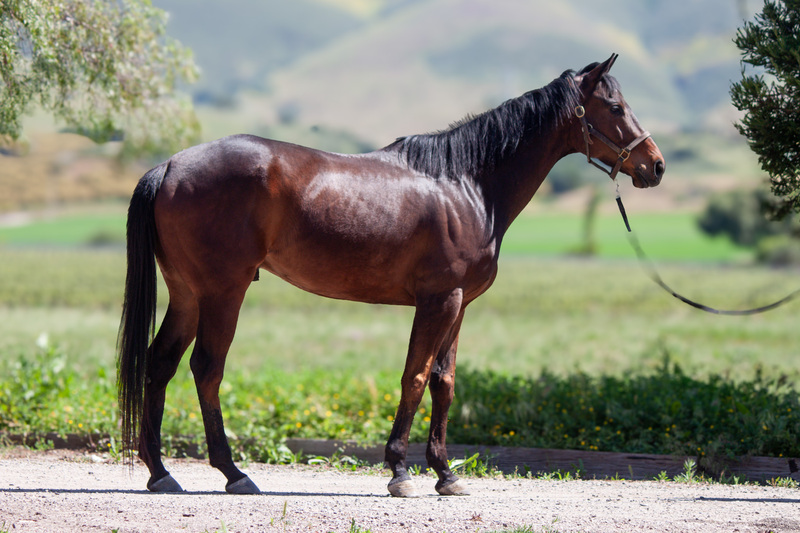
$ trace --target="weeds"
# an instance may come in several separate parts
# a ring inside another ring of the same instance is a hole
[[[363,529],[359,526],[356,524],[355,519],[352,519],[351,522],[350,526],[349,533],[371,533],[371,529]]]
[[[690,484],[697,483],[703,480],[702,476],[698,477],[696,470],[697,470],[697,466],[696,462],[692,459],[686,459],[683,466],[684,470],[682,473],[675,476],[674,481],[680,483],[686,483]]]
[[[109,441],[107,444],[107,451],[109,455],[113,462],[118,463],[122,462],[123,456],[122,450],[118,448],[116,440],[114,436],[110,436]]]
[[[285,532],[287,528],[289,524],[287,519],[288,509],[288,501],[284,501],[281,517],[277,520],[282,526]],[[270,520],[270,525],[275,525],[275,520],[274,518]]]
[[[741,485],[750,484],[747,480],[746,476],[736,475],[729,475],[721,474],[716,481],[721,484],[732,485]]]
[[[766,380],[758,374],[754,380],[737,383],[715,375],[704,381],[686,376],[677,365],[667,360],[653,375],[608,376],[592,377],[581,373],[560,377],[545,373],[537,378],[501,375],[490,372],[461,371],[448,434],[452,442],[544,448],[576,449],[699,456],[737,456],[741,455],[800,456],[800,403],[797,392],[783,379]]]
[[[532,526],[518,526],[512,529],[490,532],[493,533],[558,533],[558,529],[553,526],[558,522],[558,518],[553,520],[552,524],[544,526],[541,528],[537,529]]]
[[[573,481],[581,479],[581,473],[577,471],[567,471],[559,469],[554,471],[546,472],[541,472],[538,474],[537,479],[549,481],[557,480],[558,481]]]
[[[408,471],[411,475],[416,476],[422,475],[423,471],[421,465],[417,464],[413,464],[408,467]]]
[[[756,378],[739,384],[717,376],[702,381],[685,375],[679,366],[666,361],[656,374],[592,377],[579,373],[562,378],[545,372],[535,379],[466,369],[460,372],[448,433],[450,443],[686,455],[699,458],[700,463],[709,458],[748,455],[800,457],[800,400],[789,380]],[[330,372],[256,373],[230,368],[222,387],[221,396],[231,448],[237,460],[286,464],[305,460],[282,444],[286,438],[339,439],[367,443],[390,433],[399,392],[394,375],[378,374],[368,379]],[[0,432],[30,437],[49,433],[110,436],[101,443],[112,459],[118,460],[121,452],[114,437],[118,427],[114,372],[101,366],[80,373],[64,352],[43,337],[30,356],[0,361]],[[164,420],[162,445],[167,456],[201,456],[205,453],[204,432],[191,375],[178,375],[171,384]],[[491,457],[477,454],[450,462],[451,468],[466,475],[481,476],[492,475]],[[419,423],[413,425],[410,442],[425,442],[430,406],[428,398],[418,408]],[[342,454],[327,459],[311,458],[312,463],[326,462],[338,468],[352,470],[364,465]],[[50,442],[33,439],[33,446],[48,447]],[[583,466],[577,464],[572,475],[579,477]],[[684,472],[685,482],[697,477]]]
[[[790,488],[794,489],[800,486],[797,481],[791,478],[787,477],[780,477],[778,478],[773,478],[767,481],[767,484],[773,487]]]
[[[339,449],[331,457],[319,456],[309,458],[305,461],[310,465],[325,465],[341,471],[355,471],[361,468],[371,467],[372,465],[353,456],[345,455],[341,449]]]
[[[661,482],[665,482],[670,481],[670,479],[666,471],[662,471],[653,479],[656,481]]]
[[[493,455],[489,454],[482,454],[479,452],[467,458],[461,459],[451,459],[448,464],[452,471],[459,472],[465,476],[480,477],[494,476],[500,472],[492,464]]]
[[[209,531],[208,529],[204,530],[204,533],[224,533],[228,533],[229,530],[228,527],[224,521],[220,521],[220,527],[212,532]]]

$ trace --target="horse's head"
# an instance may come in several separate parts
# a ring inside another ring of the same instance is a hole
[[[659,184],[665,171],[665,162],[659,149],[648,133],[640,125],[636,117],[621,93],[618,82],[608,72],[618,56],[615,54],[602,64],[593,64],[586,67],[573,78],[579,91],[580,104],[575,110],[575,124],[580,126],[580,131],[575,136],[579,151],[585,154],[590,163],[597,165],[592,159],[597,159],[612,170],[599,167],[607,172],[613,179],[619,171],[631,176],[634,186],[638,188],[652,187]]]

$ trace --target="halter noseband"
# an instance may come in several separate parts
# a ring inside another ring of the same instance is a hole
[[[585,114],[585,109],[582,105],[578,105],[575,109],[575,114],[581,123],[581,127],[586,147],[586,155],[588,163],[598,168],[609,175],[613,181],[623,164],[628,159],[631,154],[632,150],[645,140],[652,136],[647,130],[625,147],[621,148],[591,125],[586,119]],[[589,145],[593,143],[589,135],[594,136],[618,154],[617,162],[611,171],[595,162],[590,155],[589,150]]]

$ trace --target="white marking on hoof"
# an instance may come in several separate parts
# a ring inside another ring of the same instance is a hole
[[[468,489],[465,483],[459,479],[457,479],[449,483],[441,486],[437,482],[436,490],[440,495],[447,496],[462,496],[469,495]]]
[[[261,492],[255,484],[251,481],[249,477],[245,476],[245,477],[241,479],[226,486],[226,492],[233,494],[260,494]]]
[[[148,490],[152,492],[163,493],[170,493],[185,492],[182,488],[172,476],[169,474],[164,477],[151,484],[148,484]]]
[[[415,498],[421,496],[417,490],[415,485],[411,479],[407,479],[402,481],[393,481],[388,484],[388,489],[391,495],[395,497],[410,498]]]

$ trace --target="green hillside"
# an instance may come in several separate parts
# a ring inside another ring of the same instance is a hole
[[[365,22],[344,9],[312,0],[204,0],[155,0],[154,4],[170,14],[168,32],[193,49],[196,61],[202,70],[201,80],[194,89],[204,99],[223,100],[244,88],[264,88],[263,79],[277,68],[291,64],[300,57],[328,44],[345,34],[355,31]]]
[[[291,2],[243,0],[156,0],[156,4],[172,13],[169,31],[193,49],[204,74],[196,89],[202,100],[235,101],[243,89],[249,92],[247,103],[257,102],[257,121],[247,127],[269,126],[289,118],[307,126],[317,125],[336,130],[347,129],[372,145],[383,145],[399,135],[439,129],[469,113],[478,112],[550,81],[567,68],[577,69],[616,52],[622,55],[614,70],[639,118],[652,130],[730,128],[734,113],[729,104],[728,86],[739,74],[739,54],[731,40],[741,22],[740,3],[724,0],[697,0],[689,3],[666,0],[524,0],[295,0]]]

